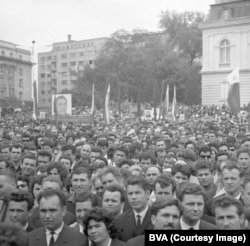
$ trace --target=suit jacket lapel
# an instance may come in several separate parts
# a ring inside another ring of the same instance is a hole
[[[151,223],[151,211],[149,206],[148,209],[142,222],[142,225],[137,229],[137,233],[135,234],[139,235],[143,234],[143,233],[148,225]]]
[[[69,240],[68,230],[67,232],[66,228],[65,225],[64,225],[54,245],[55,246],[60,246],[64,244],[68,244]]]
[[[137,227],[135,217],[134,211],[132,209],[128,214],[127,218],[126,216],[127,220],[127,222],[126,226],[124,222],[125,227],[127,228],[131,228],[130,229],[135,237],[137,235],[136,233]]]
[[[42,233],[37,233],[36,238],[37,243],[36,246],[43,246],[47,245],[46,237],[45,228],[42,228],[44,229],[40,232]]]

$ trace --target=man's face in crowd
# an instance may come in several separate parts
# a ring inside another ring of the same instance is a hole
[[[228,160],[228,156],[226,155],[220,155],[222,156],[218,156],[217,159],[217,163],[219,166],[223,163],[224,163]]]
[[[173,177],[176,183],[177,187],[178,187],[181,183],[188,182],[189,179],[188,176],[181,172],[177,172]]]
[[[41,221],[45,227],[46,228],[51,231],[54,231],[58,229],[62,225],[64,214],[65,216],[66,211],[66,207],[62,207],[61,203],[60,205],[60,200],[58,196],[55,195],[50,197],[44,198],[46,197],[41,198],[39,205],[40,217]]]
[[[12,223],[22,227],[26,225],[29,214],[28,211],[28,205],[26,201],[19,201],[21,202],[14,201],[10,201],[9,203],[8,210],[9,218],[11,222]]]
[[[15,162],[19,162],[21,160],[22,150],[21,148],[14,148],[13,146],[11,153],[12,160]]]
[[[81,150],[81,155],[82,159],[86,159],[90,158],[91,153],[91,149],[92,149],[90,145],[86,144],[84,145],[83,146]]]
[[[21,163],[22,173],[29,176],[30,175],[34,174],[34,173],[36,170],[37,164],[36,166],[37,162],[37,161],[33,159],[30,159],[26,158],[22,160],[24,161]]]
[[[200,158],[205,159],[211,159],[212,155],[213,154],[209,151],[201,151],[200,154]]]
[[[145,168],[151,165],[152,165],[151,159],[141,159],[141,165]]]
[[[111,213],[115,215],[116,215],[120,214],[125,203],[121,202],[121,196],[120,192],[116,191],[115,192],[105,191],[103,195],[102,206],[102,207],[107,213]]]
[[[181,202],[182,214],[184,222],[185,222],[188,224],[193,224],[200,220],[203,215],[204,209],[204,199],[202,195],[185,194]]]
[[[248,170],[250,166],[250,157],[248,153],[240,153],[239,157],[238,158],[238,163],[243,169],[244,170]]]
[[[166,151],[159,151],[161,152],[157,152],[157,161],[160,166],[162,166],[164,162],[164,160],[166,157]]]
[[[246,141],[242,144],[242,148],[245,148],[250,149],[250,141]]]
[[[9,148],[4,148],[2,149],[1,150],[1,155],[8,160],[11,158],[11,153]]]
[[[67,113],[67,100],[62,98],[59,99],[58,98],[56,103],[57,109],[57,114],[59,115],[63,115]]]
[[[41,173],[46,173],[47,169],[48,166],[50,162],[50,158],[49,156],[45,156],[39,155],[37,159],[38,159],[38,168]]]
[[[158,200],[164,198],[166,199],[171,198],[173,197],[172,184],[171,184],[168,186],[163,187],[159,184],[161,183],[156,183],[155,186],[155,194],[156,200]]]
[[[101,153],[99,152],[91,152],[91,157],[90,155],[91,161],[92,165],[93,164],[97,158],[101,156]]]
[[[90,200],[86,200],[88,201],[81,202],[77,201],[76,203],[75,210],[76,215],[76,219],[78,223],[83,224],[83,220],[85,217],[85,216],[87,213],[88,212],[93,209],[93,208],[92,204]]]
[[[237,207],[233,205],[230,206],[225,208],[220,207],[216,207],[215,210],[215,217],[216,225],[222,230],[240,230],[244,220],[243,216],[244,215],[240,216],[237,211]]]
[[[24,191],[27,192],[29,191],[28,183],[24,181],[20,180],[17,180],[17,185],[16,185],[18,190]]]
[[[62,151],[62,154],[71,158],[74,159],[74,155],[71,149],[67,150]]]
[[[102,176],[101,179],[102,183],[104,188],[109,185],[113,184],[117,184],[120,185],[119,179],[118,181],[112,173],[107,173],[107,174]]]
[[[146,172],[146,178],[147,182],[151,185],[153,185],[156,178],[161,174],[158,168],[156,167],[150,167]]]
[[[227,193],[233,196],[237,195],[240,193],[242,181],[240,177],[240,173],[238,169],[235,169],[229,170],[225,168],[224,168],[222,172],[222,178],[225,190]]]
[[[209,142],[212,143],[217,141],[217,139],[215,133],[210,133],[209,136]]]
[[[199,169],[197,172],[197,177],[199,182],[201,186],[205,188],[205,187],[209,187],[213,182],[213,175],[209,169],[208,168],[204,169],[206,168],[203,169]]]
[[[160,209],[156,215],[152,215],[151,220],[155,230],[175,230],[179,229],[180,216],[181,216],[179,208],[178,208],[174,205],[170,206],[166,206],[165,208]]]
[[[156,141],[156,148],[159,149],[159,148],[164,149],[166,148],[165,141],[161,140],[163,141]]]
[[[137,185],[128,185],[127,188],[127,195],[129,203],[134,210],[138,213],[142,212],[145,208],[146,208],[148,199],[150,194],[149,191],[145,191],[141,186]]]
[[[117,164],[121,162],[122,160],[126,159],[126,155],[123,151],[117,150],[116,152],[115,150],[114,157],[113,158],[115,163]]]
[[[225,145],[223,145],[219,147],[219,152],[224,152],[228,153],[228,147]]]
[[[83,173],[79,174],[73,174],[71,179],[72,187],[74,191],[74,192],[79,193],[83,192],[84,191],[89,191],[90,187],[90,181],[88,177],[87,173]]]
[[[60,160],[60,164],[61,163],[65,166],[68,171],[70,171],[71,167],[71,161],[67,159],[63,158]]]
[[[7,165],[5,161],[0,161],[0,172],[3,171],[4,171],[8,170]]]

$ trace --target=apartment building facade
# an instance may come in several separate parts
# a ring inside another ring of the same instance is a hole
[[[107,38],[100,38],[77,41],[72,40],[70,35],[68,35],[68,40],[64,42],[53,43],[51,51],[38,54],[38,104],[39,108],[51,111],[51,107],[52,95],[61,93],[64,90],[69,90],[73,89],[76,83],[77,79],[79,75],[84,69],[86,65],[93,67],[103,46],[107,40]]]
[[[13,97],[21,101],[32,101],[32,67],[33,63],[31,61],[31,51],[19,48],[18,49],[18,45],[12,43],[0,40],[0,99],[3,99]]]

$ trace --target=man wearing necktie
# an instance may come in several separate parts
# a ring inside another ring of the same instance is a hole
[[[204,207],[205,193],[204,189],[200,185],[192,183],[186,182],[188,183],[181,183],[178,188],[176,192],[176,195],[180,202],[180,207],[182,211],[182,215],[180,219],[180,228],[183,230],[218,230],[218,228],[214,225],[201,219],[203,215],[204,211]]]
[[[44,226],[45,227],[37,229],[29,233],[29,241],[28,246],[34,246],[32,245],[41,246],[62,246],[60,245],[69,246],[87,246],[87,238],[83,235],[71,228],[65,225],[63,221],[63,217],[66,212],[66,200],[65,196],[62,191],[54,189],[46,189],[39,194],[38,199],[39,208],[41,220]]]

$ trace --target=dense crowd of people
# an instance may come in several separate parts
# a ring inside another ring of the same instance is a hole
[[[34,245],[117,246],[139,246],[145,244],[144,230],[231,230],[250,229],[250,134],[247,119],[236,119],[226,107],[198,107],[179,107],[179,114],[185,114],[185,120],[164,120],[141,122],[137,119],[128,118],[124,119],[114,118],[108,126],[98,116],[93,123],[83,124],[76,122],[56,122],[49,120],[33,120],[27,118],[6,117],[0,121],[0,245]]]

